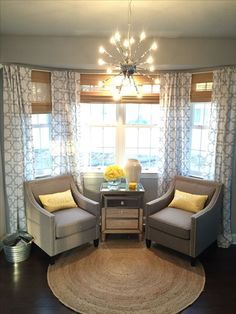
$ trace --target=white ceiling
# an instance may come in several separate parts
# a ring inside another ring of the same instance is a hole
[[[56,0],[0,0],[0,34],[36,35],[61,36],[110,36],[112,32],[118,29],[123,32],[127,31],[128,15],[128,1],[92,0],[84,1],[76,0],[72,1]],[[150,1],[132,0],[132,26],[133,32],[139,32],[145,30],[148,35],[158,37],[167,37],[171,38],[176,37],[227,37],[236,38],[236,1],[216,0],[193,0],[177,1],[167,0],[163,1],[157,0]]]

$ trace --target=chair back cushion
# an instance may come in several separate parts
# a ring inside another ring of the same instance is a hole
[[[207,195],[208,197],[205,204],[205,207],[209,204],[216,190],[216,189],[220,187],[220,184],[216,182],[212,181],[211,181],[189,177],[176,176],[174,180],[175,182],[175,189],[185,192],[193,194],[202,195]]]

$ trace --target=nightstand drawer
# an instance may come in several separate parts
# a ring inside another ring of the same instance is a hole
[[[106,228],[109,229],[138,229],[138,220],[136,219],[106,219]]]
[[[106,218],[138,218],[139,214],[139,209],[129,208],[131,209],[125,208],[106,208]]]

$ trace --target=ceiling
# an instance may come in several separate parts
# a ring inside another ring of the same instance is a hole
[[[122,32],[126,32],[128,21],[128,1],[92,0],[84,1],[76,0],[72,1],[56,0],[0,0],[0,34],[62,36],[109,36],[118,29]],[[144,29],[149,36],[173,38],[188,37],[208,37],[217,38],[221,37],[236,38],[236,1],[193,0],[177,1],[166,0],[164,1],[156,0],[150,1],[132,0],[132,27],[133,33],[141,32]]]

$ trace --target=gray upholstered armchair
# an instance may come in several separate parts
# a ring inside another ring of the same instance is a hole
[[[51,257],[52,257],[64,251],[74,248],[87,242],[94,241],[94,246],[98,246],[100,233],[99,229],[100,209],[99,203],[88,199],[81,194],[78,190],[71,175],[63,175],[61,176],[53,177],[25,182],[25,195],[27,223],[28,232],[35,238],[35,243]],[[52,213],[44,209],[41,202],[40,203],[39,195],[50,194],[59,192],[63,192],[70,189],[74,199],[78,207],[59,210]]]
[[[161,197],[146,204],[146,243],[147,247],[151,247],[151,241],[155,241],[157,243],[175,250],[190,256],[192,265],[194,265],[197,256],[212,243],[216,240],[219,229],[222,200],[222,185],[213,181],[209,181],[188,177],[176,176],[173,180],[167,192]],[[174,196],[175,189],[188,193],[208,196],[204,209],[196,213],[191,212],[175,208],[168,207]]]

